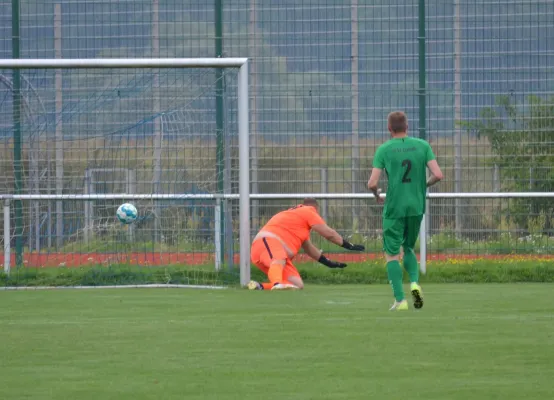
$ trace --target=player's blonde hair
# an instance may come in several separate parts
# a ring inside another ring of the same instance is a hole
[[[394,111],[388,114],[388,121],[389,129],[394,133],[402,133],[407,131],[408,125],[407,117],[405,113],[401,111]]]

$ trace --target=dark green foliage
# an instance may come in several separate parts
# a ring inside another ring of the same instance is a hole
[[[530,192],[554,192],[554,121],[554,97],[544,98],[529,96],[523,104],[518,104],[509,96],[499,96],[496,100],[496,106],[482,109],[478,120],[461,123],[468,131],[487,138],[494,154],[489,163],[499,166],[503,191]],[[550,199],[531,198],[533,199],[515,199],[506,216],[520,228],[532,233],[546,233],[552,235],[554,216],[554,202]]]
[[[213,266],[192,267],[188,266],[156,267],[133,267],[122,265],[116,265],[111,267],[53,268],[34,269],[30,268],[16,269],[8,276],[0,272],[0,286],[95,286],[118,285],[161,284],[207,285],[225,285],[236,286],[239,282],[239,270],[214,272]],[[449,283],[476,283],[493,282],[497,283],[520,282],[554,282],[554,262],[547,260],[522,261],[498,260],[489,259],[445,262],[430,262],[427,275],[422,277],[422,282]],[[299,268],[301,275],[307,284],[387,284],[384,262],[377,260],[362,263],[353,263],[343,270],[332,270],[315,263],[300,264]],[[251,275],[253,280],[264,281],[266,277],[254,266]]]
[[[40,269],[28,268],[14,269],[9,276],[0,272],[0,286],[95,286],[118,285],[165,284],[198,285],[223,285],[239,283],[238,275],[233,272],[223,271],[217,272],[213,270],[213,265],[210,269],[199,267],[182,266],[174,267],[134,267],[122,265],[73,268],[46,268]]]

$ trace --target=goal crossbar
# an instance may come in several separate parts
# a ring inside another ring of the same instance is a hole
[[[0,59],[0,68],[11,69],[58,69],[75,68],[80,69],[103,68],[240,68],[247,64],[248,58],[158,58],[98,58],[94,59]]]
[[[80,69],[103,68],[155,68],[238,68],[237,90],[238,110],[239,173],[239,205],[240,219],[239,223],[240,259],[240,281],[243,286],[250,280],[250,221],[249,198],[250,193],[249,182],[249,129],[248,58],[131,58],[127,59],[111,58],[97,58],[95,59],[0,59],[0,69],[60,69],[75,68]],[[8,212],[8,218],[4,220],[4,230],[9,236],[9,203],[4,205],[4,213]],[[9,255],[10,247],[10,240],[4,242],[4,253]],[[8,263],[4,265],[4,270],[9,272],[9,258]],[[24,198],[10,197],[14,200],[22,200]]]

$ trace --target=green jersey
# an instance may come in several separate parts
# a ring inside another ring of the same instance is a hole
[[[429,144],[424,140],[408,137],[390,139],[379,147],[374,155],[373,168],[385,169],[388,179],[388,184],[384,209],[384,217],[389,219],[423,215],[425,211],[426,183],[426,175],[427,163],[436,158]]]

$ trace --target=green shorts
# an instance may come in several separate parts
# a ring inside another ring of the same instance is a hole
[[[404,246],[404,249],[413,249],[418,238],[423,215],[393,219],[383,219],[383,236],[384,250],[387,254],[392,256],[400,254],[400,248]]]

